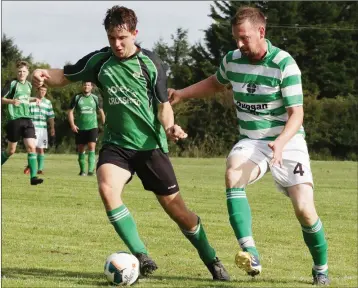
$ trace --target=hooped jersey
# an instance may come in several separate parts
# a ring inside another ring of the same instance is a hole
[[[47,120],[55,117],[52,104],[50,100],[45,98],[42,98],[40,103],[38,106],[36,102],[31,102],[29,108],[30,106],[30,114],[32,118],[32,121],[36,129],[47,129]]]
[[[240,139],[247,138],[265,140],[273,140],[277,138],[283,130],[289,117],[286,108],[290,107],[303,105],[303,96],[301,80],[301,72],[295,61],[290,54],[272,45],[270,41],[266,40],[268,48],[266,55],[261,61],[253,63],[244,55],[239,50],[231,51],[224,57],[216,73],[217,80],[222,84],[226,84],[231,83],[233,90],[233,98],[236,108],[240,135]],[[302,125],[297,133],[305,135]]]

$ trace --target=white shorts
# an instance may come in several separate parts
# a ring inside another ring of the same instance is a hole
[[[36,148],[45,148],[45,150],[48,146],[48,134],[47,129],[43,128],[35,128],[36,140]]]
[[[313,179],[310,164],[310,160],[306,142],[301,134],[297,134],[288,142],[284,148],[282,155],[283,164],[282,168],[277,166],[268,167],[273,155],[271,148],[267,145],[272,141],[245,139],[243,139],[236,143],[229,154],[228,158],[234,155],[241,155],[249,159],[255,163],[260,167],[260,175],[254,180],[248,184],[252,184],[264,176],[264,174],[270,170],[278,189],[287,195],[287,188],[298,184],[309,183],[313,186]]]

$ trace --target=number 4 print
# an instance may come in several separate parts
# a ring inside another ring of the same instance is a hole
[[[300,176],[303,176],[304,172],[302,166],[302,164],[298,162],[294,169],[293,173],[296,174],[298,174],[299,172]]]

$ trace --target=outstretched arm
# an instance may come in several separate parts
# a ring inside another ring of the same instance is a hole
[[[67,85],[71,82],[69,80],[65,78],[63,69],[37,69],[33,72],[32,77],[32,81],[33,85],[37,88],[42,86],[45,84],[49,86],[50,87],[62,87]]]
[[[191,98],[200,98],[212,96],[216,92],[223,91],[225,86],[218,81],[215,75],[213,75],[199,82],[187,87],[180,90],[176,90],[169,88],[168,91],[169,100],[172,105],[184,99]]]
[[[11,84],[13,83],[12,81],[8,81],[3,88],[1,92],[1,104],[7,104],[5,105],[11,104],[17,106],[21,104],[20,100],[16,99],[13,99],[11,91],[13,91],[14,87],[15,86]]]

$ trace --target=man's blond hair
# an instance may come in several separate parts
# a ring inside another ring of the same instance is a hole
[[[248,21],[254,25],[261,25],[265,27],[266,27],[266,18],[264,14],[257,8],[246,6],[242,7],[240,7],[237,11],[234,17],[232,17],[231,21],[231,25],[233,26],[242,24],[246,21]]]

